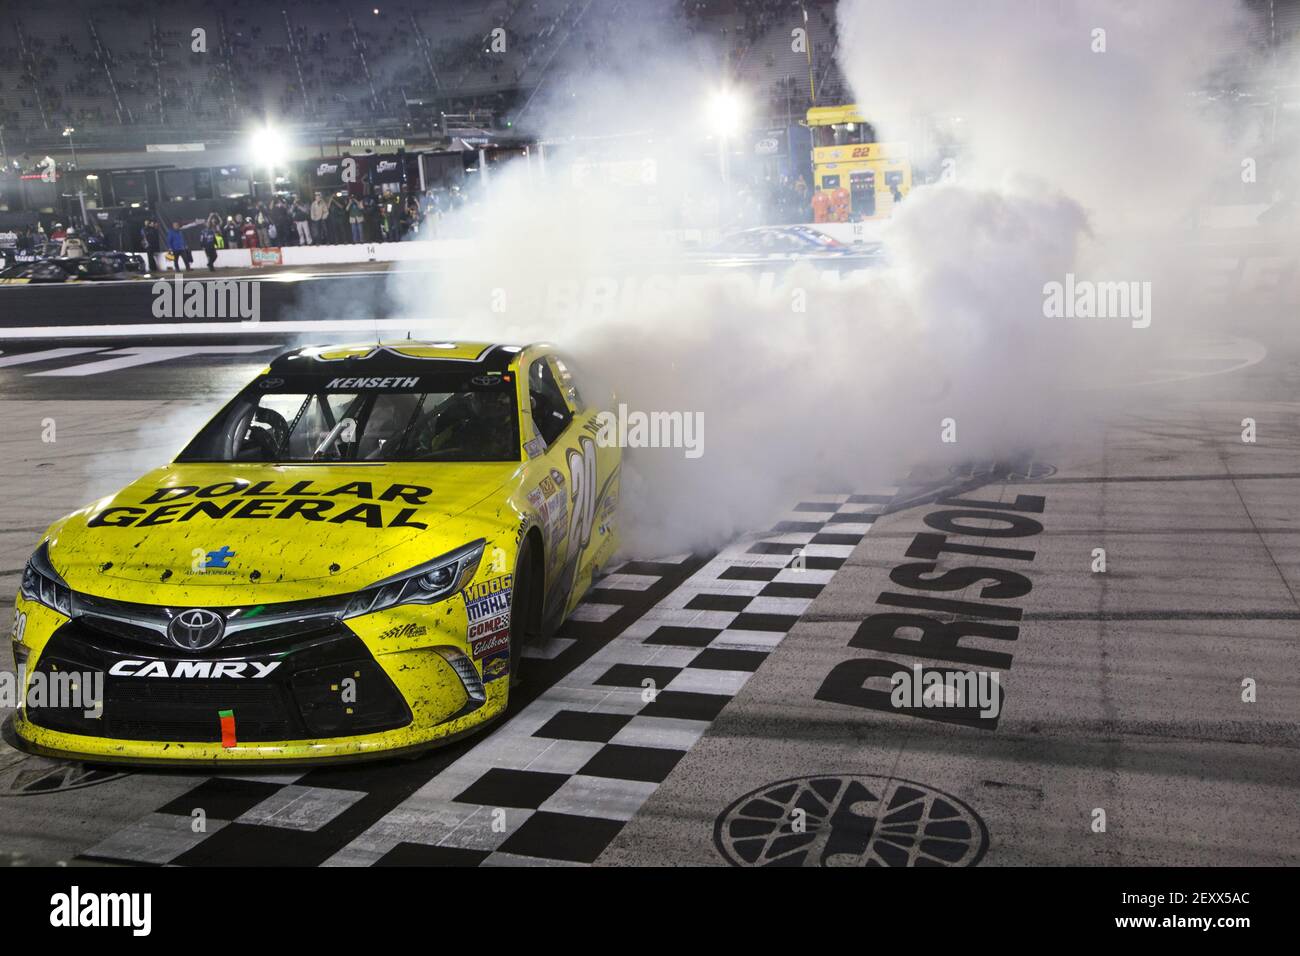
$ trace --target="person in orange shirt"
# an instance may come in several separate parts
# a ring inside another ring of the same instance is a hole
[[[832,221],[839,222],[848,222],[850,214],[850,195],[849,190],[841,186],[831,192]]]
[[[829,217],[831,202],[831,198],[827,192],[819,190],[814,193],[811,202],[814,219],[814,222],[819,223],[830,221]]]

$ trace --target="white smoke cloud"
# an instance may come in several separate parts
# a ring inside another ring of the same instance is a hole
[[[1160,219],[1183,217],[1226,174],[1234,173],[1243,151],[1193,98],[1209,79],[1232,64],[1229,58],[1243,48],[1249,20],[1244,7],[1227,0],[881,0],[845,0],[839,6],[840,66],[861,104],[877,117],[881,138],[904,137],[923,128],[918,119],[952,120],[969,147],[958,162],[958,181],[995,188],[1007,174],[1037,176],[1083,204],[1099,232],[1134,226],[1148,231]]]
[[[617,152],[654,157],[659,183],[652,196],[661,221],[675,225],[677,209],[697,210],[720,190],[695,117],[718,77],[676,28],[651,15],[615,33],[636,55],[617,55],[603,72],[568,72],[575,82],[552,84],[526,116],[544,138],[625,131],[645,139],[584,140],[553,147],[551,162],[495,170],[488,197],[449,228],[475,237],[477,253],[449,273],[395,279],[397,315],[457,314],[456,327],[414,327],[418,333],[557,343],[577,357],[581,370],[634,409],[704,413],[705,455],[689,460],[678,450],[640,450],[627,456],[624,502],[628,549],[641,555],[711,545],[753,529],[810,490],[853,491],[896,478],[915,462],[972,459],[1049,446],[1104,406],[1104,397],[1079,398],[1106,371],[1149,365],[1152,345],[1181,324],[1182,222],[1237,163],[1241,149],[1191,97],[1243,22],[1236,7],[1207,0],[1030,4],[926,0],[849,0],[840,7],[839,64],[884,138],[912,136],[928,114],[960,115],[967,134],[956,183],[915,188],[884,234],[890,265],[834,284],[810,266],[796,267],[769,288],[738,275],[693,275],[679,247],[644,249],[636,222],[646,190],[575,181],[565,161]],[[1043,317],[1044,284],[1072,274],[1154,282],[1157,316],[1150,330],[1134,330],[1126,320],[1078,321]],[[940,443],[941,419],[957,420],[958,444]],[[1093,53],[1094,29],[1105,29],[1106,53]]]

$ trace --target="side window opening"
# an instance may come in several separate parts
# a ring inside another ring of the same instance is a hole
[[[581,411],[587,406],[577,388],[571,362],[557,356],[553,358],[555,369],[559,374],[559,384],[564,394],[568,397],[570,406]]]
[[[532,416],[536,430],[549,445],[553,444],[567,427],[573,418],[549,365],[544,357],[534,360],[529,371],[529,391]]]

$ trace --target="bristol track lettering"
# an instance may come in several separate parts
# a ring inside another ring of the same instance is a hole
[[[1007,646],[1018,638],[1023,608],[1002,602],[1018,601],[1033,590],[1028,576],[993,562],[1032,562],[1034,550],[963,543],[961,538],[1010,539],[1033,537],[1043,531],[1043,525],[1028,514],[1042,514],[1046,499],[1036,495],[1018,495],[1012,503],[952,498],[936,502],[944,509],[929,513],[922,521],[935,532],[917,533],[905,555],[920,560],[895,566],[889,579],[902,590],[881,593],[876,601],[883,611],[865,618],[848,644],[854,649],[961,665],[968,667],[920,667],[921,674],[945,682],[977,676],[976,669],[997,671],[1010,669],[1012,653],[962,645],[969,638],[997,641]],[[998,716],[981,716],[979,706],[945,707],[895,706],[891,691],[893,676],[905,667],[897,659],[853,656],[833,666],[814,697],[819,700],[991,730],[997,728]],[[985,560],[938,572],[939,555],[965,555]],[[981,602],[934,597],[932,593],[957,591],[983,584],[978,591]],[[1001,714],[1004,693],[999,686],[996,714]]]

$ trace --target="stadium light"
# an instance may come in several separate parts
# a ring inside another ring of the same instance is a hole
[[[75,132],[75,128],[71,126],[65,126],[61,136],[68,138],[72,156],[72,165],[75,169],[77,165],[75,147],[75,143],[72,136]]]
[[[710,95],[705,113],[707,121],[712,131],[717,135],[720,178],[724,185],[729,185],[730,177],[729,161],[730,139],[740,131],[742,123],[747,111],[747,105],[742,95],[735,90],[723,87],[716,90]]]
[[[706,114],[711,127],[722,136],[730,136],[738,132],[746,112],[746,104],[743,97],[735,90],[723,88],[716,91],[710,97]]]
[[[275,192],[275,168],[283,164],[287,158],[287,144],[283,134],[267,124],[252,131],[249,142],[249,150],[254,168],[265,168],[268,172],[272,197]]]
[[[253,163],[258,166],[270,168],[283,164],[287,155],[287,144],[282,134],[277,130],[269,126],[264,126],[252,131],[249,142],[249,151],[252,156]]]

